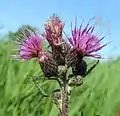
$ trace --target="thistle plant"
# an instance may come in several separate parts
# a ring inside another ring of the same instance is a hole
[[[53,16],[45,23],[44,27],[45,29],[43,33],[41,33],[36,29],[34,29],[34,32],[25,26],[24,27],[20,32],[21,36],[16,36],[16,43],[18,47],[17,50],[20,53],[16,55],[12,55],[13,57],[23,61],[29,60],[33,58],[37,58],[37,60],[44,75],[44,77],[43,78],[51,80],[56,80],[56,81],[59,85],[60,88],[56,89],[58,90],[53,90],[53,98],[52,98],[54,102],[57,106],[58,107],[60,116],[68,116],[68,109],[70,98],[69,100],[70,93],[69,89],[74,87],[75,86],[80,86],[83,84],[83,80],[85,76],[89,74],[96,66],[99,62],[99,60],[89,69],[87,69],[87,64],[85,60],[84,61],[84,57],[93,57],[99,59],[103,57],[101,55],[96,53],[96,52],[100,50],[108,44],[101,45],[101,41],[105,38],[103,37],[101,38],[94,34],[93,35],[94,27],[95,26],[89,26],[89,22],[84,29],[82,25],[82,23],[78,29],[76,25],[75,24],[75,28],[71,30],[72,35],[73,36],[64,38],[63,35],[63,31],[65,24],[61,21],[59,17],[55,16]],[[47,40],[48,44],[50,48],[49,50],[45,49],[43,49],[42,45],[42,41],[43,39]],[[67,73],[69,68],[73,69],[72,70],[71,74]]]

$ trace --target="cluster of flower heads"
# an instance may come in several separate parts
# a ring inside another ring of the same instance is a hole
[[[21,37],[16,37],[18,48],[19,54],[17,55],[12,55],[15,57],[24,60],[22,61],[29,60],[36,57],[37,58],[43,72],[46,77],[56,76],[58,73],[58,66],[61,65],[67,65],[67,67],[73,67],[73,73],[75,68],[75,70],[79,70],[81,69],[80,66],[82,63],[82,61],[83,57],[87,56],[97,58],[101,58],[101,55],[94,53],[100,50],[105,46],[108,44],[101,45],[100,42],[105,38],[99,38],[97,35],[93,34],[94,26],[89,26],[89,22],[83,30],[82,25],[82,23],[78,29],[75,25],[75,27],[76,28],[72,29],[72,37],[68,37],[67,40],[69,41],[65,41],[62,34],[64,26],[64,23],[56,16],[52,16],[47,22],[44,26],[45,30],[44,33],[39,34],[38,30],[35,29],[33,33],[30,29],[29,29],[26,27],[25,26],[23,31],[22,29],[21,32],[24,39],[19,38]],[[41,38],[43,38],[47,40],[51,48],[51,51],[45,50],[42,47],[42,42]],[[29,35],[28,36],[24,30],[27,30],[28,33],[29,31]]]

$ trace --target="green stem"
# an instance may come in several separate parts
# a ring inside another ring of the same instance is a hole
[[[66,77],[67,70],[66,73],[63,73],[62,78],[61,91],[61,103],[62,101],[61,106],[61,116],[68,116],[68,88],[67,75]]]
[[[69,97],[68,93],[68,89],[67,74],[67,66],[66,65],[64,66],[62,65],[58,67],[59,77],[59,81],[58,82],[60,86],[60,97],[59,101],[57,100],[59,104],[59,112],[60,116],[68,116],[68,95]]]
[[[68,87],[66,82],[64,82],[62,87],[61,88],[61,102],[62,100],[61,107],[61,116],[68,116]]]

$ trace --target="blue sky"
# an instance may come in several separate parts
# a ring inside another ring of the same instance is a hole
[[[107,42],[112,41],[112,43],[101,51],[102,54],[107,57],[107,56],[111,56],[120,55],[120,40],[119,35],[120,31],[119,26],[120,28],[120,18],[119,13],[120,15],[120,1],[118,0],[1,0],[0,5],[0,25],[4,25],[4,27],[0,32],[1,33],[6,33],[11,30],[14,31],[23,24],[29,24],[37,27],[42,30],[44,22],[54,13],[58,14],[62,20],[66,22],[65,30],[68,35],[70,34],[70,23],[73,22],[73,24],[76,16],[79,25],[81,21],[84,17],[85,22],[86,22],[91,18],[95,16],[97,19],[99,25],[97,29],[97,31],[103,32],[103,36],[107,35],[104,41]]]

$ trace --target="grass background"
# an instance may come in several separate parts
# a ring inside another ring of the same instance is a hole
[[[39,64],[34,60],[23,62],[19,62],[14,60],[8,55],[14,53],[14,51],[12,51],[13,45],[11,42],[7,41],[2,41],[1,39],[0,44],[0,116],[57,116],[58,112],[57,108],[56,107],[52,101],[50,97],[48,98],[43,97],[40,92],[36,87],[31,78],[28,78],[27,75],[32,75],[37,76],[41,75]],[[98,116],[96,115],[105,116],[117,116],[120,111],[120,60],[118,57],[118,59],[104,63],[99,63],[99,64],[91,74],[84,79],[84,83],[83,86],[74,88],[71,95],[71,102],[69,110],[69,116]],[[46,81],[40,80],[40,86],[49,94],[51,94],[52,90],[57,89],[58,85],[53,81]]]

